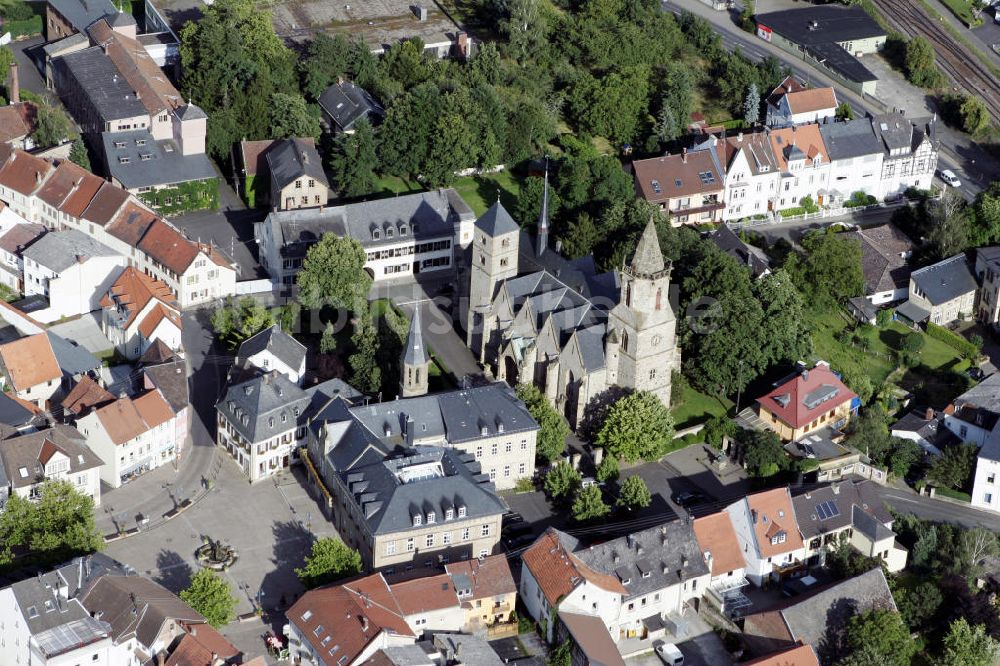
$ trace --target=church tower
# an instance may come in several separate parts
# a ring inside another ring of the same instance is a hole
[[[420,321],[420,306],[418,303],[414,309],[414,313],[410,328],[403,351],[400,367],[400,397],[405,398],[425,395],[428,391],[428,372],[431,359],[423,342]]]
[[[679,368],[679,351],[676,346],[676,320],[669,301],[670,268],[665,262],[660,248],[655,224],[651,219],[644,230],[630,264],[620,271],[621,289],[619,302],[610,313],[608,338],[606,344],[608,374],[607,383],[633,389],[650,391],[657,395],[664,404],[670,406],[671,372]]]
[[[499,200],[476,221],[472,249],[468,310],[466,320],[467,345],[482,362],[484,343],[483,327],[486,313],[502,281],[517,276],[520,228],[503,206]]]
[[[544,177],[544,184],[543,195],[537,227],[537,241],[536,253],[540,258],[545,252],[548,245],[548,236],[549,232],[548,213],[549,188],[548,171],[548,159],[546,156],[546,161]]]

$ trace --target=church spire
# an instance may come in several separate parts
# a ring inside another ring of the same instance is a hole
[[[546,156],[545,161],[544,184],[543,195],[540,212],[537,225],[537,255],[542,256],[547,249],[549,225],[548,220],[548,205],[549,193],[548,170],[548,157]]]
[[[403,365],[419,365],[427,363],[429,360],[423,341],[420,323],[420,308],[418,303],[414,310],[414,315],[410,327],[406,341],[406,346],[404,350]]]
[[[428,374],[430,358],[423,341],[420,320],[420,307],[418,303],[414,310],[401,361],[400,374],[400,395],[405,398],[418,396],[426,394],[428,390]]]
[[[650,276],[665,270],[665,262],[660,248],[658,236],[653,216],[651,216],[638,243],[630,265],[631,273],[640,276]]]

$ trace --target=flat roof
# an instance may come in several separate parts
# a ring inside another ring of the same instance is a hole
[[[109,174],[126,189],[169,185],[215,178],[217,175],[207,156],[202,153],[185,156],[172,140],[155,140],[147,129],[127,131],[102,133],[102,140]]]
[[[759,14],[755,18],[758,25],[762,25],[790,40],[803,45],[812,45],[838,43],[887,35],[886,33],[871,16],[860,7],[855,6],[847,7],[836,5],[819,5]]]

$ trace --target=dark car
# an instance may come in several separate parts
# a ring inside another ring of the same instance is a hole
[[[521,534],[521,535],[504,539],[503,544],[508,551],[518,550],[529,545],[535,541],[535,536],[531,533]]]
[[[707,499],[704,494],[698,491],[687,490],[675,492],[672,496],[672,500],[678,505],[682,507],[690,506],[702,503]]]
[[[976,381],[980,381],[984,379],[985,375],[984,371],[979,367],[973,366],[968,371],[969,376]]]
[[[523,516],[520,513],[513,512],[503,515],[502,520],[503,525],[511,525],[523,522],[524,520]]]
[[[506,537],[510,538],[526,534],[531,534],[533,531],[532,525],[523,522],[521,523],[505,526],[502,530],[502,534]]]

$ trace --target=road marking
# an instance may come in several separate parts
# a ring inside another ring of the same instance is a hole
[[[887,495],[888,498],[900,501],[909,502],[918,504],[921,503],[917,500],[909,498],[901,497],[893,495]]]

